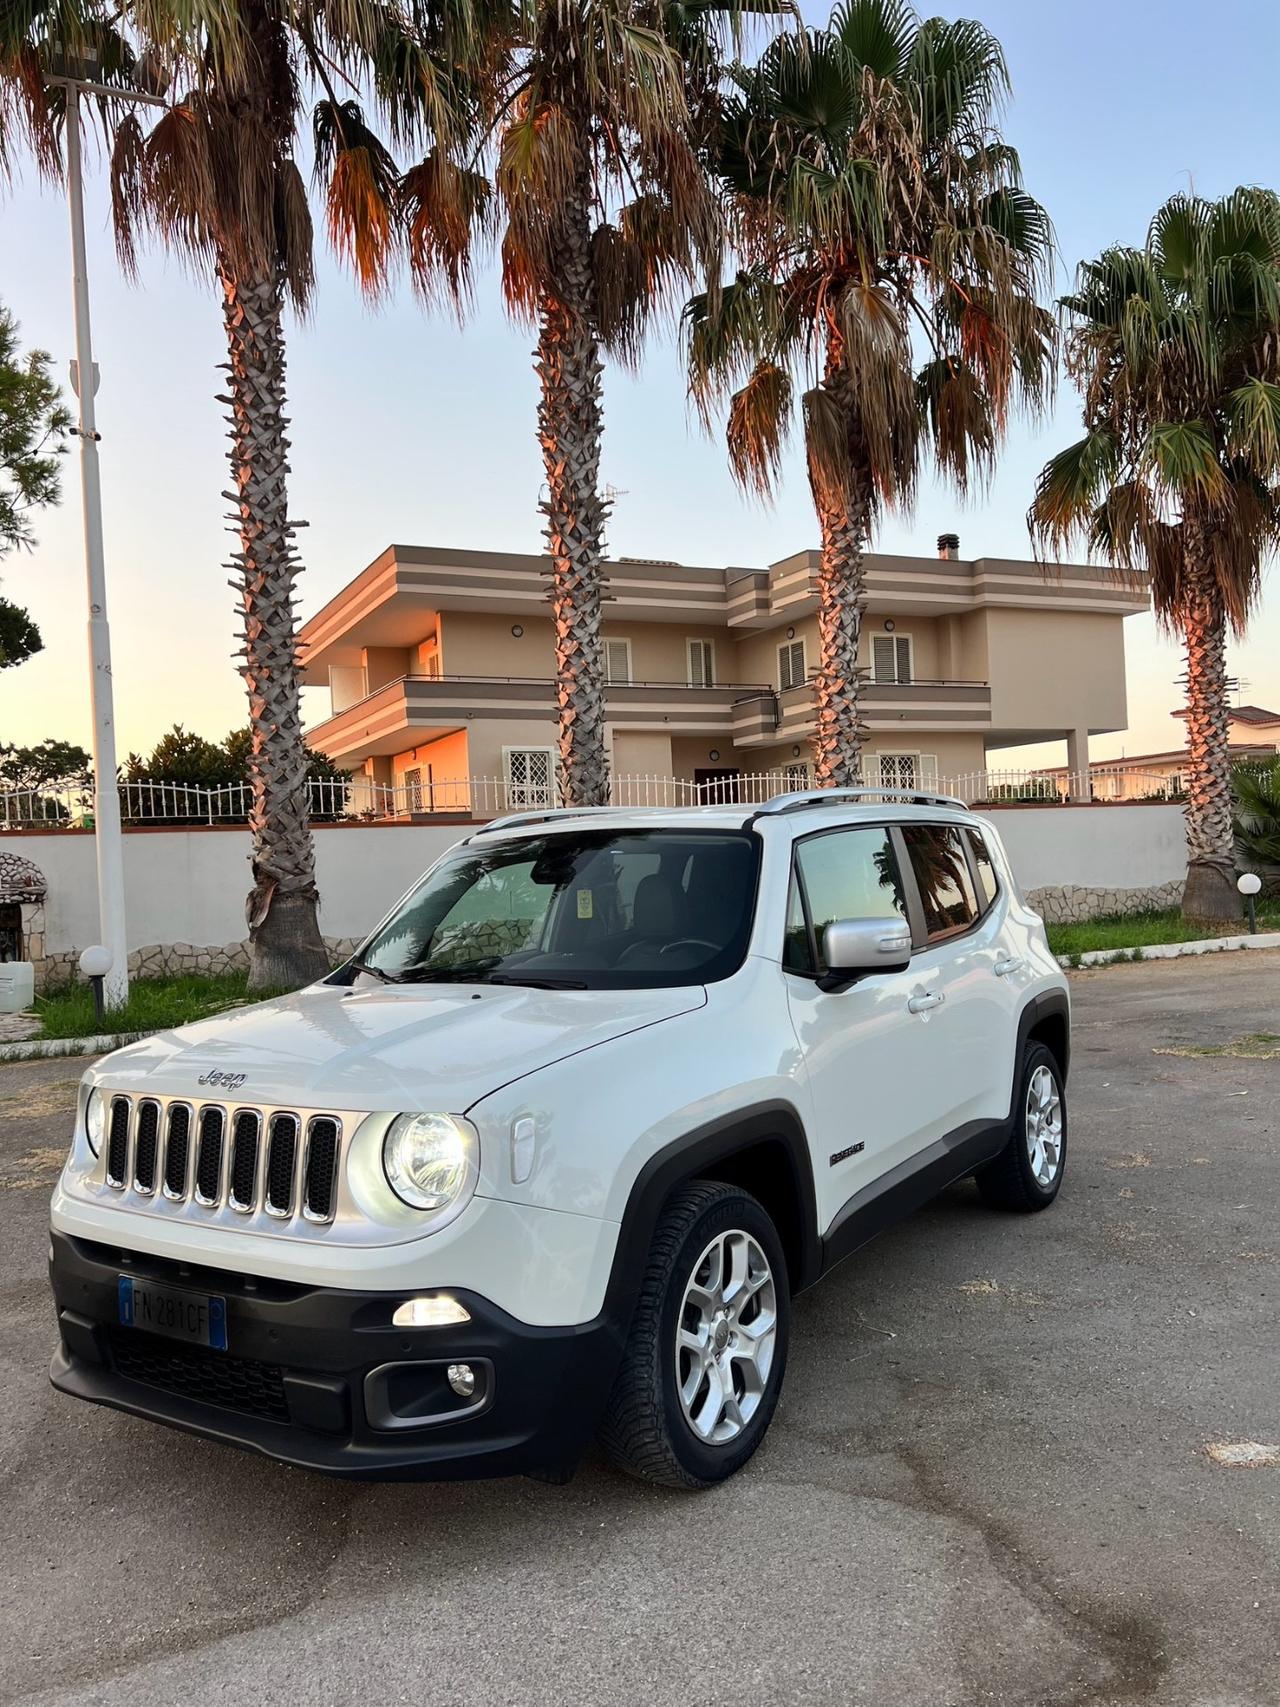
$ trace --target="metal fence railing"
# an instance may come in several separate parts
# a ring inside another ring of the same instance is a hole
[[[391,786],[362,777],[313,779],[307,783],[309,813],[315,822],[375,822],[453,816],[487,819],[504,813],[563,805],[558,779],[553,776],[531,780],[478,776],[439,780],[420,771]],[[986,805],[1182,800],[1182,777],[1129,767],[1097,765],[1084,772],[1003,769],[947,775],[894,754],[888,769],[872,758],[864,780],[868,786],[891,788],[924,787]],[[621,806],[664,808],[724,803],[759,804],[779,794],[811,785],[808,770],[799,765],[766,772],[722,774],[696,781],[662,774],[613,776],[611,802]],[[253,791],[247,783],[214,788],[143,778],[118,784],[122,819],[128,826],[189,827],[248,822]],[[80,784],[0,792],[0,831],[93,827],[93,789]]]

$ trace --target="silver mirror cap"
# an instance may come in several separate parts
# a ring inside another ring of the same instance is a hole
[[[904,969],[910,963],[912,945],[908,923],[882,919],[846,919],[834,921],[826,926],[823,938],[823,956],[829,972],[843,974],[889,972]]]

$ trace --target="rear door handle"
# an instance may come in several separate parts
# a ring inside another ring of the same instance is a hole
[[[1026,962],[1020,957],[1008,957],[997,961],[993,969],[996,976],[1001,977],[1006,977],[1021,970]]]
[[[928,992],[910,997],[907,1004],[908,1011],[913,1014],[923,1013],[940,1006],[945,1001],[945,994],[938,992]]]

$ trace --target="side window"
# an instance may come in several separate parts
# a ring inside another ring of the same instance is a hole
[[[977,918],[979,910],[959,830],[946,825],[903,825],[902,831],[922,902],[928,939],[933,942],[967,929]]]
[[[784,952],[784,964],[791,970],[826,971],[822,950],[826,925],[841,919],[905,920],[906,911],[900,872],[887,830],[869,827],[816,835],[798,844],[795,856],[795,871],[807,902],[814,941],[806,946],[803,967],[794,963]],[[793,916],[789,910],[787,937],[790,952]]]
[[[984,838],[977,830],[965,830],[976,866],[983,912],[996,901],[999,890],[998,878]]]

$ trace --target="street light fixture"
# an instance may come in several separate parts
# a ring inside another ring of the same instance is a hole
[[[89,615],[88,625],[94,778],[94,825],[100,928],[103,944],[110,955],[110,967],[104,978],[107,1007],[122,1007],[128,996],[128,955],[125,909],[122,830],[116,775],[117,768],[110,641],[107,607],[95,398],[99,372],[93,362],[82,184],[80,109],[82,93],[145,105],[167,105],[162,96],[110,87],[83,77],[54,75],[46,81],[66,90],[67,185],[71,240],[76,357],[71,377],[78,402],[78,422],[73,431],[79,437],[84,537]]]

